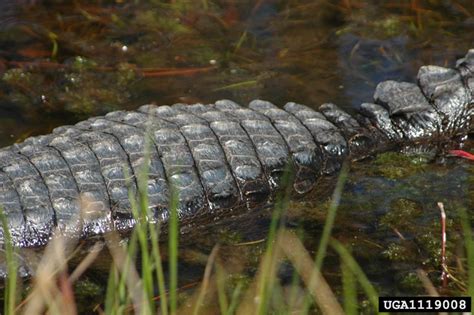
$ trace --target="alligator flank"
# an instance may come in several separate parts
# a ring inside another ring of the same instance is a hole
[[[374,94],[374,103],[362,103],[354,117],[332,104],[323,104],[317,112],[301,104],[287,103],[282,109],[266,101],[254,100],[246,108],[226,99],[207,106],[203,104],[163,106],[145,105],[134,111],[118,111],[83,121],[73,126],[59,127],[48,135],[29,138],[23,142],[0,150],[0,204],[4,209],[14,245],[18,247],[35,247],[47,245],[54,231],[88,238],[108,232],[130,230],[135,224],[130,208],[129,189],[135,194],[138,184],[137,178],[145,160],[145,147],[149,147],[148,181],[147,186],[151,220],[166,222],[169,216],[168,205],[172,187],[177,193],[180,220],[192,220],[197,217],[247,206],[263,200],[269,200],[276,190],[288,162],[294,171],[292,186],[295,193],[302,194],[311,190],[320,178],[336,173],[345,159],[356,159],[419,141],[441,141],[473,132],[472,121],[474,110],[474,50],[470,49],[465,58],[458,60],[455,69],[432,66],[421,67],[417,78],[418,84],[390,81],[379,83]]]

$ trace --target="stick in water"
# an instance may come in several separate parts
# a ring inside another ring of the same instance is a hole
[[[442,285],[443,288],[446,288],[448,283],[448,278],[449,276],[447,271],[446,258],[446,214],[444,208],[444,206],[442,202],[438,202],[438,206],[440,210],[441,214],[442,237],[441,260],[441,265],[442,271],[441,275]]]

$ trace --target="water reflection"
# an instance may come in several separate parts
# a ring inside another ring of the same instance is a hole
[[[0,131],[0,145],[5,145],[29,135],[47,132],[53,127],[116,109],[135,108],[143,103],[210,102],[223,98],[229,98],[244,104],[255,98],[267,99],[280,105],[292,100],[316,107],[325,102],[333,102],[348,109],[371,99],[374,85],[385,78],[413,81],[419,65],[430,63],[450,65],[468,49],[474,37],[472,1],[403,1],[395,2],[361,1],[339,2],[315,1],[206,1],[207,7],[198,1],[111,3],[99,5],[78,1],[11,1],[2,1],[0,41],[0,109],[2,113]],[[86,62],[78,65],[78,57]]]

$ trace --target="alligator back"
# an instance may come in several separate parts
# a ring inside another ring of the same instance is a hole
[[[253,100],[246,108],[228,100],[221,100],[209,105],[200,104],[163,106],[145,105],[134,111],[118,111],[83,121],[75,125],[56,128],[50,135],[28,138],[24,142],[0,149],[0,202],[6,215],[14,246],[22,247],[44,246],[56,231],[85,238],[115,230],[122,231],[131,229],[135,223],[131,209],[130,196],[134,197],[138,191],[146,191],[149,202],[149,219],[165,223],[168,218],[171,191],[177,194],[179,217],[183,220],[216,213],[230,212],[234,209],[270,200],[279,187],[282,175],[288,166],[293,170],[292,185],[294,193],[301,194],[310,191],[321,177],[335,174],[347,158],[356,159],[418,141],[437,141],[472,132],[474,89],[474,50],[470,50],[465,58],[458,61],[454,69],[431,66],[422,67],[418,74],[418,84],[390,81],[381,82],[376,89],[373,103],[362,103],[353,117],[332,103],[322,105],[318,112],[301,104],[287,103],[282,109],[267,101]],[[140,179],[144,168],[148,175],[144,186]],[[3,243],[3,230],[0,236]]]

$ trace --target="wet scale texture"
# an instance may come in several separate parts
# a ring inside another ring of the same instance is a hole
[[[246,108],[226,99],[210,104],[161,106],[147,105],[131,112],[119,111],[84,121],[75,125],[57,128],[49,135],[30,138],[23,142],[0,150],[0,203],[4,207],[14,244],[23,247],[41,246],[46,244],[55,230],[84,238],[101,234],[110,230],[127,231],[135,225],[131,210],[129,195],[135,196],[140,188],[149,195],[149,220],[167,222],[169,197],[175,192],[178,199],[178,212],[181,219],[186,220],[205,214],[219,213],[271,200],[281,183],[282,175],[287,166],[294,171],[293,191],[298,194],[308,192],[317,184],[320,177],[336,174],[346,158],[355,159],[391,148],[426,139],[434,141],[460,134],[472,133],[474,58],[474,50],[470,50],[464,59],[459,60],[455,69],[427,66],[421,68],[418,75],[418,84],[390,81],[381,82],[375,90],[374,103],[365,103],[360,106],[358,114],[353,117],[333,104],[322,104],[319,113],[302,104],[288,103],[282,109],[266,101],[254,100]],[[143,166],[147,162],[148,177],[144,187],[139,187]]]

